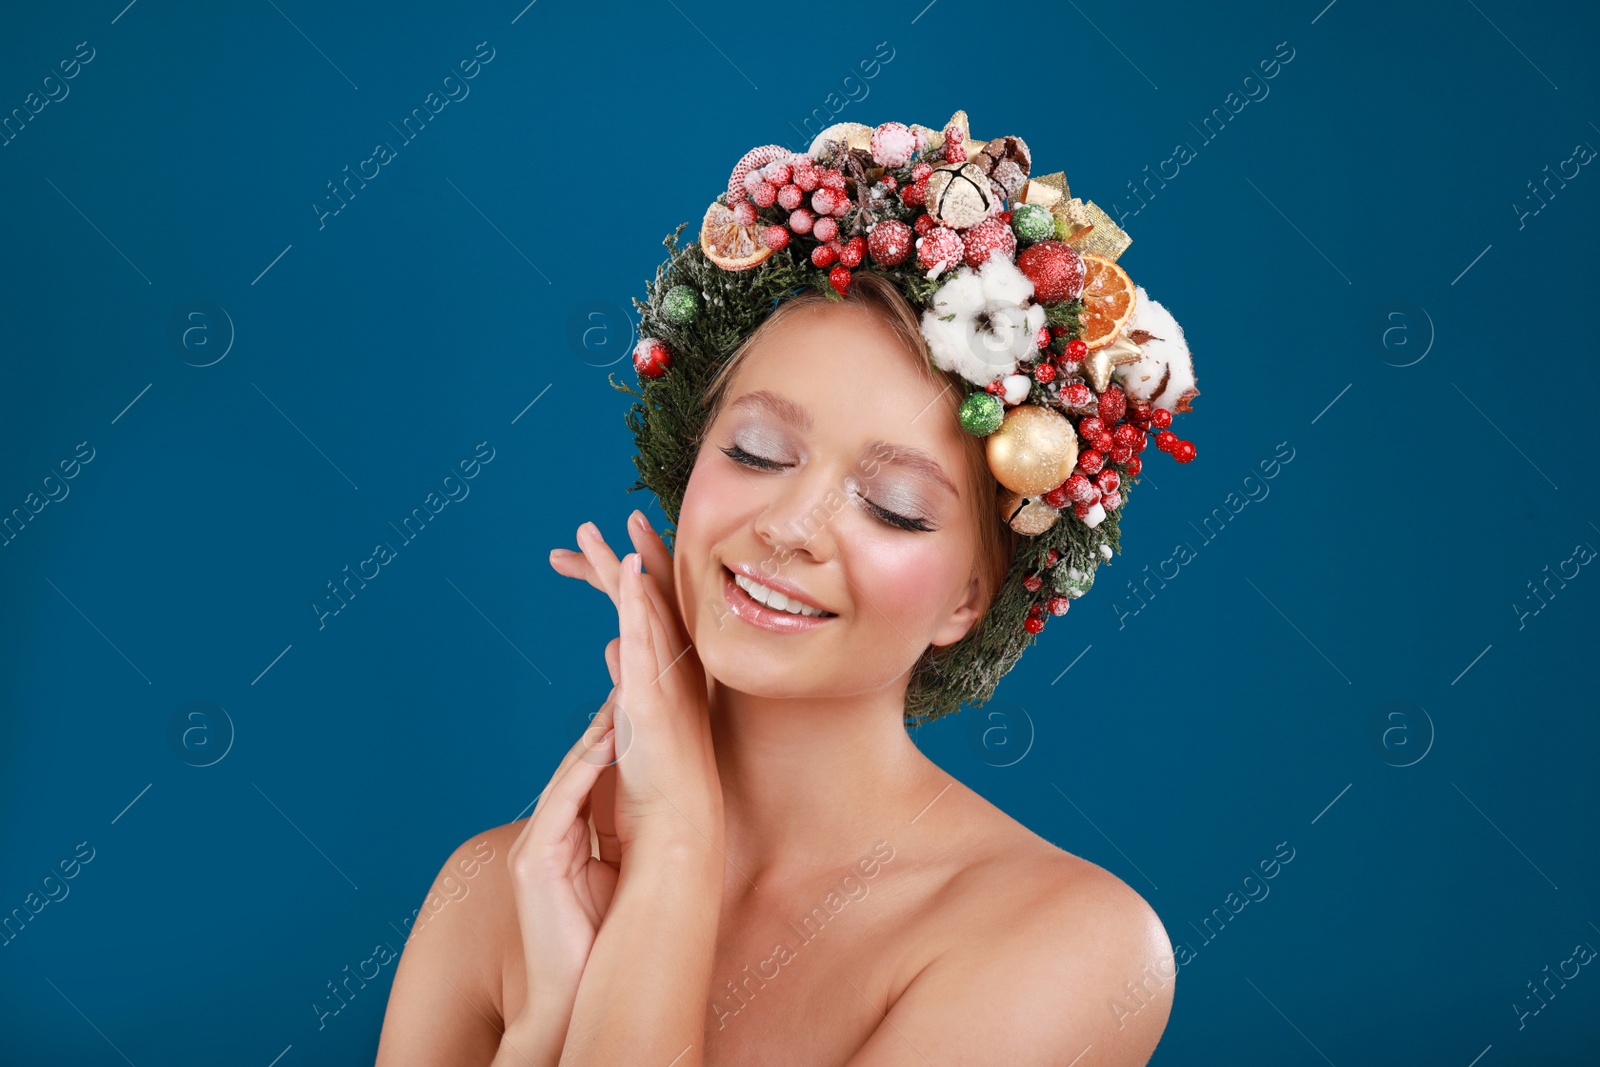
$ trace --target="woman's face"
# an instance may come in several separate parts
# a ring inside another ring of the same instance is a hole
[[[958,641],[984,613],[976,573],[978,541],[961,438],[944,385],[921,372],[887,323],[858,305],[828,302],[798,308],[771,329],[748,354],[729,382],[721,412],[709,427],[688,483],[677,526],[675,577],[686,628],[709,675],[736,691],[771,697],[847,696],[901,684],[926,647]],[[802,615],[755,599],[735,581],[735,573],[826,615]]]

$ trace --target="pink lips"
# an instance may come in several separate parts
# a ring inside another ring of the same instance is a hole
[[[723,590],[725,599],[733,614],[754,626],[775,633],[794,633],[807,632],[827,623],[838,616],[821,617],[800,615],[770,608],[755,600],[736,584],[730,571],[723,568]]]

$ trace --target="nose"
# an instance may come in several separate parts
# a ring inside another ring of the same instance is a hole
[[[768,483],[772,488],[766,504],[754,521],[755,531],[779,563],[803,553],[815,562],[825,562],[836,553],[835,526],[839,516],[849,505],[847,487],[842,479],[821,465],[812,465],[783,479],[773,479]]]

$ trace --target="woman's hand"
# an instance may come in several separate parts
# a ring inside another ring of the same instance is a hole
[[[521,1017],[507,1021],[507,1039],[531,1064],[555,1064],[558,1059],[584,967],[618,883],[618,864],[592,857],[589,822],[592,795],[605,791],[601,778],[612,765],[615,737],[609,696],[606,707],[598,712],[556,770],[508,853],[527,976],[527,992]],[[615,650],[608,649],[608,667],[614,663]]]
[[[677,607],[670,552],[639,511],[630,515],[630,534],[638,551],[619,561],[591,522],[578,529],[579,552],[552,550],[550,563],[561,574],[585,580],[611,597],[619,613],[621,671],[616,693],[618,766],[613,827],[596,826],[604,841],[605,830],[614,829],[620,851],[652,827],[667,838],[719,843],[722,839],[721,794],[710,737],[706,676],[690,643]],[[640,573],[626,564],[642,558],[647,573]]]

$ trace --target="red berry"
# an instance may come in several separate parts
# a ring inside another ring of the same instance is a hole
[[[1080,420],[1078,427],[1079,434],[1086,440],[1093,441],[1099,437],[1103,430],[1102,420],[1096,416],[1088,416]]]
[[[1104,465],[1104,456],[1100,451],[1093,449],[1088,449],[1081,452],[1078,457],[1078,466],[1085,474],[1092,475],[1098,473]]]
[[[1082,501],[1092,486],[1089,480],[1083,473],[1073,473],[1062,486],[1067,490],[1067,494],[1073,501]]]
[[[1031,604],[1028,610],[1029,616],[1042,616],[1045,611],[1045,606],[1040,603],[1036,602]]]
[[[774,225],[763,228],[760,232],[761,243],[766,247],[779,251],[788,245],[790,238],[790,231],[782,225]]]
[[[1060,595],[1050,597],[1048,604],[1048,609],[1051,614],[1057,616],[1061,616],[1066,614],[1070,607],[1070,598]]]
[[[931,174],[934,168],[929,164],[925,162],[919,162],[912,168],[911,177],[913,182],[925,182]]]
[[[1095,449],[1103,453],[1113,452],[1115,447],[1114,435],[1109,431],[1104,430],[1093,440],[1092,444]]]
[[[815,191],[821,183],[821,176],[818,170],[812,166],[803,166],[796,169],[791,181],[803,192],[808,193]]]
[[[813,193],[810,199],[810,206],[818,215],[830,215],[836,206],[838,195],[837,191],[828,185],[824,185]]]
[[[1045,554],[1045,558],[1043,566],[1047,568],[1055,566],[1059,559],[1059,552],[1054,549],[1048,549]]]
[[[997,395],[1003,393],[1003,387],[1000,381],[996,380],[989,383],[984,387],[988,393]]]
[[[1180,463],[1188,463],[1196,457],[1196,446],[1190,441],[1184,440],[1179,442],[1172,448],[1172,454],[1175,460]]]
[[[886,174],[882,177],[881,181],[885,189],[889,191],[895,191],[898,187],[898,181],[893,174]]]
[[[1115,427],[1113,433],[1116,443],[1133,446],[1141,439],[1145,437],[1145,433],[1136,426],[1128,423],[1124,423]]]
[[[1103,421],[1112,426],[1123,418],[1126,406],[1124,393],[1115,386],[1111,386],[1098,398],[1098,413]]]
[[[1088,406],[1093,399],[1093,394],[1087,385],[1079,383],[1066,386],[1062,391],[1062,396],[1069,406],[1076,407]]]
[[[839,254],[839,260],[846,268],[854,268],[860,265],[867,250],[867,242],[865,237],[857,235],[846,242],[843,249]]]
[[[846,297],[852,278],[851,270],[841,263],[832,267],[829,276],[830,283],[841,297]]]
[[[768,182],[761,182],[750,193],[750,199],[759,207],[770,207],[777,201],[778,187]]]
[[[1087,343],[1080,339],[1075,339],[1068,342],[1065,351],[1066,357],[1070,359],[1080,361],[1087,355],[1088,349]]]
[[[757,218],[757,206],[748,200],[743,200],[734,205],[732,212],[735,221],[742,225],[751,225],[755,223]]]
[[[1122,498],[1120,492],[1113,491],[1103,495],[1101,502],[1105,510],[1109,511],[1113,511],[1119,508],[1122,503]]]
[[[792,182],[783,186],[778,192],[777,202],[785,211],[792,211],[800,206],[804,199],[804,192]]]
[[[1148,435],[1142,431],[1133,437],[1130,442],[1133,452],[1137,454],[1145,449],[1149,441]]]
[[[1043,618],[1031,615],[1024,620],[1024,628],[1030,634],[1036,635],[1043,631],[1044,626],[1044,622]]]
[[[1136,454],[1128,460],[1124,467],[1127,476],[1132,477],[1136,477],[1141,473],[1142,463]]]
[[[1151,417],[1151,409],[1145,402],[1134,402],[1129,405],[1127,418],[1137,425],[1143,426],[1149,424]]]
[[[1009,225],[1012,221],[1013,216],[1010,210],[999,212],[998,217],[1003,223]]]
[[[1120,485],[1120,477],[1114,469],[1103,469],[1095,480],[1096,485],[1104,492],[1111,492],[1117,490]]]
[[[902,200],[907,206],[917,207],[925,205],[927,194],[927,182],[925,180],[915,182],[901,191]]]
[[[1024,587],[1030,592],[1036,592],[1043,586],[1043,579],[1037,574],[1029,574],[1023,580]]]
[[[1050,382],[1054,379],[1056,372],[1055,367],[1050,363],[1045,361],[1041,361],[1034,367],[1033,374],[1035,380],[1041,383],[1046,383]]]
[[[788,223],[789,229],[798,235],[810,234],[814,224],[814,216],[810,211],[804,208],[799,208],[789,214]]]
[[[918,236],[926,235],[930,231],[939,224],[930,215],[924,212],[914,220],[913,227]]]
[[[1057,509],[1064,508],[1070,501],[1070,496],[1067,484],[1063,484],[1045,493],[1041,499],[1049,506]],[[1046,563],[1045,567],[1053,565],[1053,560]]]
[[[1168,430],[1163,430],[1156,434],[1156,443],[1159,450],[1165,452],[1171,452],[1174,446],[1178,443],[1179,439],[1176,434]]]
[[[840,170],[833,168],[824,168],[819,171],[823,186],[832,188],[841,193],[846,189],[846,178]]]
[[[821,244],[812,249],[811,258],[813,265],[824,268],[834,264],[837,258],[837,252],[827,244]]]
[[[836,220],[829,215],[825,215],[814,222],[812,232],[818,241],[829,242],[835,239],[838,233],[838,225]],[[824,190],[819,190],[817,195],[821,195]]]
[[[1113,462],[1120,465],[1125,464],[1133,457],[1133,449],[1127,445],[1117,444],[1110,449],[1110,456]]]
[[[1151,413],[1150,417],[1151,425],[1158,430],[1162,430],[1166,429],[1171,425],[1172,419],[1172,412],[1168,409],[1156,407]]]
[[[792,181],[793,171],[792,165],[788,163],[772,164],[762,169],[763,178],[777,186],[782,186]]]

